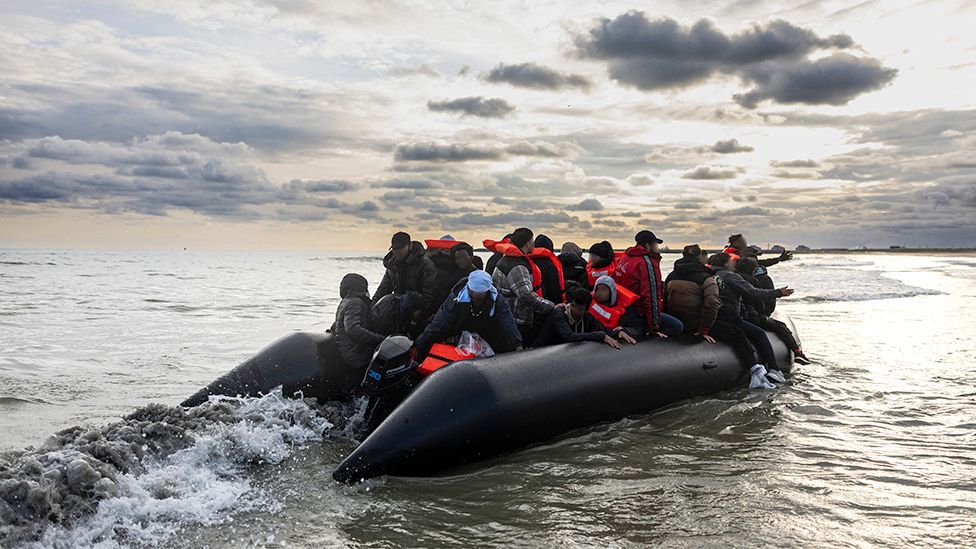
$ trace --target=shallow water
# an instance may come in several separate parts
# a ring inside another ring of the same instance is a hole
[[[342,546],[567,545],[571,546],[938,545],[976,545],[976,354],[972,340],[976,319],[976,256],[875,255],[808,255],[772,269],[775,281],[798,288],[797,296],[780,304],[794,319],[806,349],[818,362],[800,369],[786,387],[773,393],[738,390],[678,404],[654,414],[596,427],[435,480],[384,478],[353,487],[335,485],[329,474],[355,444],[338,423],[352,411],[272,400],[238,403],[220,420],[196,424],[184,438],[160,434],[168,446],[131,458],[130,472],[104,471],[118,488],[104,496],[96,513],[45,529],[40,546]],[[24,453],[21,448],[40,447],[51,433],[78,424],[96,443],[114,436],[106,426],[151,401],[172,405],[276,338],[292,330],[323,330],[330,325],[343,272],[360,271],[375,285],[381,274],[377,254],[140,253],[0,251],[0,449],[11,450],[0,465],[36,460],[49,469],[74,446],[52,446]],[[157,433],[161,421],[139,426]]]

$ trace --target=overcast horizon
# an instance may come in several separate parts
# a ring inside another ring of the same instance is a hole
[[[386,250],[391,231],[407,230],[418,240],[449,234],[477,243],[522,226],[585,246],[602,238],[624,248],[638,229],[652,229],[672,248],[695,242],[718,248],[732,231],[746,234],[752,243],[818,247],[973,247],[976,234],[976,39],[976,1],[710,1],[635,3],[603,2],[328,2],[289,0],[261,2],[108,0],[96,2],[6,2],[0,30],[0,247],[229,250]]]

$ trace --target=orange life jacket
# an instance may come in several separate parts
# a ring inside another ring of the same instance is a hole
[[[450,250],[456,245],[464,243],[463,241],[449,240],[424,240],[427,250]]]
[[[442,343],[436,343],[432,345],[427,357],[419,367],[417,371],[421,374],[425,376],[429,375],[435,371],[451,363],[474,358],[474,355],[460,352],[456,346]]]
[[[505,256],[525,258],[530,270],[532,281],[533,289],[540,297],[544,297],[542,290],[542,277],[541,272],[536,264],[508,239],[501,240],[503,241],[484,240],[483,244],[485,248],[494,253],[499,253]]]
[[[562,295],[565,291],[565,284],[562,263],[554,253],[546,248],[537,247],[527,256],[529,259],[538,269],[537,261],[542,258],[548,259],[551,264],[555,266],[558,276],[559,288]],[[540,270],[540,293],[541,291],[541,268]]]
[[[617,266],[616,256],[613,261],[609,265],[598,268],[593,268],[591,264],[587,262],[586,269],[588,283],[590,288],[594,288],[597,280],[603,276],[608,276],[613,277]]]
[[[731,259],[738,261],[740,258],[740,254],[738,248],[730,246],[724,249],[723,252],[729,255]]]
[[[639,299],[638,295],[619,284],[615,284],[617,292],[617,302],[613,307],[597,303],[594,290],[593,295],[593,300],[590,307],[590,313],[605,327],[610,330],[616,329],[619,325],[620,318],[628,307]]]

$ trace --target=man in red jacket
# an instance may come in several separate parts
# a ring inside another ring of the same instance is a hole
[[[620,284],[641,297],[636,304],[646,323],[646,334],[664,338],[681,334],[684,329],[682,322],[673,316],[664,313],[664,292],[660,267],[661,256],[658,245],[663,242],[652,231],[642,230],[635,237],[636,245],[627,249],[624,257],[618,260],[614,279]]]

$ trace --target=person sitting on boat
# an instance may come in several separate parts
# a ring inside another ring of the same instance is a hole
[[[764,289],[771,289],[775,288],[775,284],[768,272],[768,267],[782,260],[777,258],[762,260],[758,257],[764,254],[759,246],[750,245],[745,248],[745,257],[749,257],[755,259],[757,264],[753,275],[758,283],[757,287]],[[763,312],[768,316],[772,314],[775,309],[776,302],[772,302],[769,309]],[[792,258],[792,254],[790,254],[787,260]]]
[[[616,349],[620,349],[621,345],[613,333],[607,331],[588,311],[591,305],[592,297],[586,289],[576,287],[570,290],[567,304],[556,308],[549,316],[543,325],[539,335],[532,346],[539,347],[564,343],[584,341],[602,342]]]
[[[602,241],[592,245],[588,251],[589,260],[586,266],[586,289],[593,289],[597,280],[603,276],[609,276],[614,277],[617,266],[614,250],[612,244],[607,241]]]
[[[758,246],[750,245],[742,234],[734,234],[729,237],[728,241],[729,243],[723,252],[732,256],[737,260],[741,257],[746,257],[751,256],[755,257],[758,265],[765,271],[770,267],[784,261],[792,260],[794,254],[784,249],[778,257],[764,259],[760,260],[759,257],[763,252]],[[774,285],[772,280],[767,277],[759,278],[761,284],[760,288],[765,289],[774,289]]]
[[[382,262],[386,271],[380,284],[372,298],[373,305],[386,295],[393,295],[399,300],[394,310],[397,316],[399,332],[414,335],[422,330],[427,318],[435,312],[438,305],[435,301],[436,268],[434,264],[426,255],[426,250],[420,242],[413,241],[407,232],[398,232],[392,236],[390,250]]]
[[[534,250],[533,233],[529,228],[520,228],[513,231],[511,238],[498,242],[487,240],[483,244],[491,251],[502,254],[492,274],[494,284],[503,298],[507,300],[524,342],[533,342],[539,328],[546,317],[552,312],[555,304],[541,295],[541,271],[527,256]]]
[[[635,338],[643,336],[646,330],[643,318],[636,308],[636,302],[640,299],[637,295],[618,284],[610,276],[603,276],[596,281],[592,296],[592,302],[589,310],[591,315],[610,333],[617,338],[632,344],[636,342]]]
[[[499,260],[503,257],[502,253],[495,251],[494,250],[492,254],[486,262],[484,270],[491,275],[493,274],[496,266]],[[503,238],[502,242],[506,241],[511,239],[512,234],[506,234]]]
[[[613,277],[620,285],[641,297],[636,306],[645,318],[646,334],[663,338],[680,335],[684,329],[683,323],[673,316],[664,313],[664,290],[660,267],[661,256],[659,246],[664,241],[648,230],[642,230],[635,235],[635,245],[627,249],[624,256],[617,263],[616,271]]]
[[[416,360],[421,361],[427,356],[432,345],[457,337],[464,331],[475,333],[490,345],[495,354],[523,349],[521,335],[511,311],[505,299],[500,299],[491,277],[485,271],[475,270],[457,284],[450,295],[444,302],[430,323],[414,343],[416,351]]]
[[[425,240],[426,254],[435,267],[436,271],[433,300],[437,307],[446,299],[459,280],[468,275],[467,271],[462,272],[458,267],[452,253],[453,247],[459,243],[450,235],[446,235],[436,240]]]
[[[343,365],[343,373],[349,382],[359,384],[377,346],[384,340],[385,336],[374,331],[370,311],[370,297],[368,293],[368,282],[362,275],[351,273],[346,275],[341,279],[339,292],[341,300],[336,313],[336,319],[330,330],[334,335],[336,345]]]
[[[555,254],[553,241],[547,235],[539,234],[534,241],[534,247],[529,259],[540,269],[542,297],[554,303],[562,303],[564,299],[564,290],[565,282],[561,263]]]
[[[562,245],[560,254],[557,257],[562,265],[564,279],[567,289],[571,286],[576,285],[584,288],[588,288],[586,267],[588,262],[582,258],[583,249],[574,242],[567,242]]]
[[[743,319],[741,315],[741,305],[743,300],[749,300],[760,308],[768,301],[792,295],[795,291],[786,287],[770,290],[755,288],[735,272],[736,260],[724,252],[709,257],[709,263],[716,274],[716,279],[722,303],[716,319],[725,323],[739,326],[753,344],[759,351],[761,362],[752,367],[751,373],[755,373],[758,369],[764,368],[763,375],[758,376],[762,382],[758,386],[769,388],[773,387],[769,379],[780,382],[785,381],[785,377],[780,370],[776,357],[765,331],[758,326]]]
[[[681,320],[685,328],[685,333],[692,333],[702,337],[710,343],[716,342],[710,334],[711,328],[714,324],[721,304],[718,287],[713,272],[706,266],[707,256],[698,244],[683,247],[681,258],[675,261],[673,270],[666,279],[664,284],[666,308],[667,313]]]
[[[770,317],[753,302],[748,300],[743,300],[741,312],[743,319],[771,332],[775,333],[794,354],[796,361],[801,364],[809,364],[809,361],[796,340],[790,328],[784,323]],[[736,272],[748,283],[760,289],[760,284],[754,275],[757,267],[756,261],[751,257],[743,257],[736,262]]]

